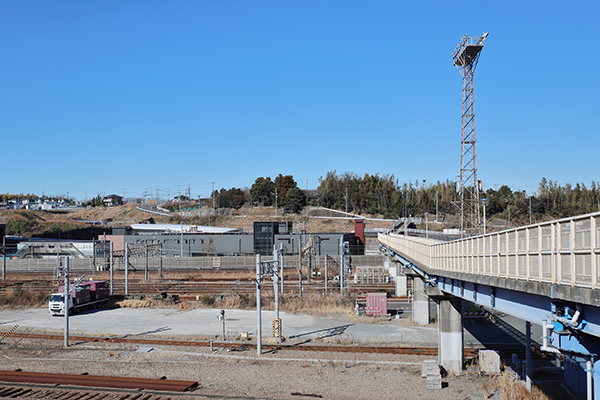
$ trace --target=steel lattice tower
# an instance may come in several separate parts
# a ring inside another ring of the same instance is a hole
[[[460,180],[459,184],[460,198],[460,206],[461,234],[465,231],[469,234],[478,233],[480,224],[479,199],[480,183],[477,176],[477,162],[475,116],[474,105],[474,74],[485,39],[489,35],[485,32],[482,36],[472,37],[464,35],[452,54],[454,64],[461,74],[463,79],[462,100],[461,153]]]

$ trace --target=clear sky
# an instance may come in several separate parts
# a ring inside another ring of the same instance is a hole
[[[316,188],[328,171],[394,175],[400,182],[457,180],[460,158],[462,79],[450,56],[463,34],[477,36],[489,32],[475,75],[475,101],[479,177],[486,188],[506,184],[514,190],[536,191],[542,177],[564,183],[600,181],[600,1],[389,1],[385,0],[247,1],[0,1],[0,118],[2,161],[1,193],[67,194],[80,200],[104,193],[141,197],[145,190],[173,196],[190,186],[192,197],[210,195],[212,181],[216,189],[251,186],[257,177],[293,175],[300,188]]]

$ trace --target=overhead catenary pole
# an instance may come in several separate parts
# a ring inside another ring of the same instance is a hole
[[[125,256],[124,254],[125,262],[125,295],[128,295],[128,276],[129,256],[129,244],[127,243],[125,243]]]
[[[182,215],[181,215],[180,216],[180,225],[181,231],[180,244],[180,258],[184,257],[183,256],[183,240],[184,242],[183,235],[183,226]],[[181,198],[179,195],[179,213],[181,214],[181,202]]]
[[[340,293],[343,294],[344,286],[344,247],[343,242],[344,237],[342,235],[340,238],[340,245],[339,249],[340,257]]]
[[[261,255],[257,253],[256,258],[256,287],[257,291],[256,295],[257,313],[257,330],[256,334],[257,342],[257,354],[260,355],[262,351],[261,347],[262,335],[261,331],[262,327],[261,318]]]
[[[278,342],[281,342],[282,338],[281,326],[281,320],[279,316],[279,269],[280,251],[276,250],[276,246],[273,246],[273,262],[272,266],[271,271],[273,275],[273,282],[275,309],[275,318],[273,322],[273,332]]]
[[[308,256],[306,282],[309,283],[311,282],[311,278],[312,270],[311,272],[312,264],[312,251],[313,247],[311,243],[311,239],[309,238],[307,242],[307,248],[306,248]]]
[[[65,286],[64,294],[65,292],[64,301],[65,318],[64,341],[64,347],[69,347],[69,305],[71,298],[71,293],[69,285],[69,257],[65,257],[64,280],[64,288]]]
[[[298,269],[299,277],[299,296],[302,297],[302,290],[303,292],[302,283],[302,238],[300,234],[299,237],[299,265]]]
[[[3,263],[2,276],[2,280],[6,280],[6,243],[5,236],[3,233],[2,242],[3,240],[2,246],[3,252]]]
[[[113,243],[111,240],[110,245],[110,291],[110,295],[113,295],[113,279],[114,275],[113,271],[114,269],[113,260],[114,262],[113,255]]]
[[[325,272],[324,285],[325,295],[328,295],[328,256],[326,256],[325,259]]]
[[[273,260],[274,264],[272,269],[273,273],[274,294],[275,310],[275,318],[279,320],[279,292],[278,288],[279,284],[279,253],[274,245],[273,254]]]
[[[280,290],[282,294],[284,291],[284,265],[283,248],[283,244],[280,244],[279,262],[280,270]]]
[[[158,274],[158,278],[161,279],[162,279],[163,275],[163,271],[162,256],[162,243],[159,243],[159,261]]]
[[[145,248],[145,282],[148,283],[149,281],[149,276],[148,257],[148,246],[146,243]]]

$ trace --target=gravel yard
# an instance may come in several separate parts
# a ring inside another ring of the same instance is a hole
[[[1,369],[8,370],[21,369],[26,371],[120,376],[190,380],[199,382],[199,389],[180,398],[303,399],[313,398],[336,399],[484,399],[484,383],[489,394],[494,393],[493,387],[498,387],[489,378],[476,376],[444,377],[444,388],[440,390],[426,389],[426,380],[420,376],[420,362],[427,358],[420,356],[404,356],[381,354],[355,354],[324,352],[286,351],[257,355],[255,350],[239,351],[229,351],[222,349],[212,352],[207,348],[186,348],[178,347],[148,348],[102,343],[78,343],[65,350],[59,343],[34,340],[6,338],[0,346]]]

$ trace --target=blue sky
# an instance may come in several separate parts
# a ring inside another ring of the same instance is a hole
[[[514,190],[535,191],[543,176],[560,184],[599,181],[597,154],[600,143],[600,3],[596,1],[567,2],[561,1],[326,1],[143,1],[5,1],[0,3],[0,120],[3,175],[0,181],[0,193],[67,194],[80,200],[101,193],[141,197],[145,190],[172,196],[190,186],[192,196],[209,196],[213,181],[215,189],[251,186],[257,177],[293,175],[301,188],[316,188],[328,171],[394,175],[401,182],[457,180],[460,163],[462,81],[450,55],[463,34],[474,36],[489,32],[475,75],[475,102],[479,177],[486,188],[506,184]]]

